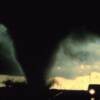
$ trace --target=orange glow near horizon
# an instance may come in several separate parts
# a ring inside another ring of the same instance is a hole
[[[68,79],[61,77],[57,76],[59,77],[53,77],[48,80],[52,82],[53,80],[53,83],[51,87],[49,88],[52,89],[67,90],[88,90],[89,83],[90,84],[100,84],[100,73],[96,72],[92,72],[91,75],[81,76],[78,77],[74,79]]]

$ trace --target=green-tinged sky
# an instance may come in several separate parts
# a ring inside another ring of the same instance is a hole
[[[100,37],[94,34],[86,32],[81,32],[77,34],[77,35],[73,33],[71,34],[62,41],[59,45],[59,47],[57,51],[53,57],[54,59],[55,57],[51,70],[49,70],[49,77],[56,76],[61,76],[66,78],[71,79],[75,78],[79,76],[89,75],[92,72],[100,72]]]
[[[22,72],[21,66],[17,60],[16,58],[14,44],[11,38],[8,30],[7,27],[2,24],[0,24],[0,74],[8,74],[19,75],[23,75],[23,70]]]

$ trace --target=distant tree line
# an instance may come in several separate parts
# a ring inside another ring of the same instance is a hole
[[[3,82],[6,86],[6,87],[11,88],[11,87],[13,88],[20,87],[18,88],[23,88],[27,87],[27,83],[23,82],[25,81],[21,82],[15,82],[11,80],[8,80]]]

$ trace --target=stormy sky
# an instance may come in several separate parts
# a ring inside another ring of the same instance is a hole
[[[49,70],[49,72],[48,76],[50,77],[57,76],[61,76],[66,78],[71,79],[75,78],[79,76],[89,75],[92,72],[100,72],[100,37],[98,36],[94,33],[85,32],[81,32],[77,34],[73,33],[70,33],[70,35],[66,37],[65,38],[64,40],[60,42],[59,47],[57,51],[53,56],[54,60],[54,62],[52,66],[51,65],[51,70]]]
[[[17,61],[15,51],[13,40],[11,38],[8,30],[10,29],[6,29],[8,28],[2,24],[0,24],[0,74],[4,74],[15,75],[23,75],[23,71],[22,71],[20,63]]]

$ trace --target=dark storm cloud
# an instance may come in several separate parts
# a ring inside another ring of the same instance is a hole
[[[55,58],[53,66],[50,72],[50,75],[53,76],[62,76],[68,78],[75,78],[75,77],[89,74],[89,73],[94,71],[99,72],[100,70],[100,62],[99,64],[100,60],[100,38],[97,36],[91,33],[87,32],[81,32],[77,34],[71,33],[73,34],[71,34],[62,41],[59,45],[58,51],[54,54]]]

